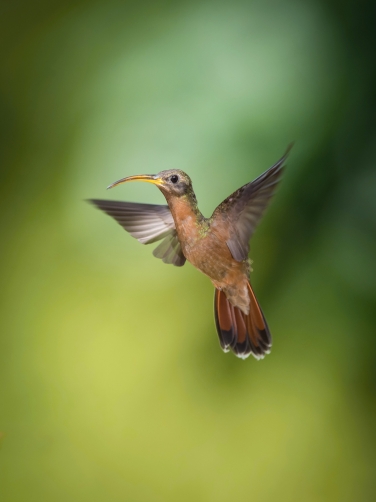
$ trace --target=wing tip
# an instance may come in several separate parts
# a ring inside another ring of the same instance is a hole
[[[288,145],[283,156],[283,158],[287,158],[295,143],[295,141],[291,141]]]

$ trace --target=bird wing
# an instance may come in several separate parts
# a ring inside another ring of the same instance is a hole
[[[229,228],[229,238],[226,242],[229,249],[234,259],[239,262],[248,258],[249,248],[249,241],[254,232],[257,225],[261,219],[262,215],[275,191],[277,185],[281,178],[285,161],[292,146],[291,144],[282,158],[265,172],[256,179],[240,188],[223,201],[215,210],[212,216],[213,221],[225,223]]]
[[[177,234],[175,229],[167,236],[163,240],[153,251],[153,255],[158,258],[162,259],[163,263],[172,264],[176,266],[183,266],[186,260],[181,247]]]
[[[178,239],[173,218],[170,210],[167,205],[159,205],[92,199],[88,201],[106,213],[114,218],[122,227],[134,237],[143,244],[150,244],[163,239],[162,243],[155,249],[153,253],[157,258],[161,258],[164,262],[178,266],[183,266],[186,260],[182,251],[180,243]]]

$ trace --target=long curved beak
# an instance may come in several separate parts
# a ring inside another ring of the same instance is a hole
[[[110,189],[120,184],[133,181],[139,181],[151,183],[157,185],[161,185],[163,182],[163,180],[155,175],[137,175],[133,176],[130,176],[119,180],[111,184],[106,189]]]

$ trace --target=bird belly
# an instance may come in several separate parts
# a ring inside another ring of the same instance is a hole
[[[227,298],[233,305],[241,309],[244,313],[248,315],[250,301],[248,291],[248,284],[250,267],[248,259],[242,262],[237,262],[232,256],[226,243],[220,240],[210,233],[207,237],[199,239],[183,247],[184,254],[190,263],[203,273],[209,277],[215,287],[225,292]]]

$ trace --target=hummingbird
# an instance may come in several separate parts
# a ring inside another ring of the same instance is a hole
[[[109,185],[108,189],[129,182],[146,182],[156,185],[165,197],[167,205],[161,205],[94,199],[88,201],[114,218],[121,226],[142,244],[149,244],[161,241],[152,254],[166,263],[179,267],[184,265],[187,260],[200,271],[209,277],[215,288],[214,301],[215,322],[220,344],[224,352],[232,351],[238,357],[244,359],[251,354],[257,359],[261,359],[271,351],[272,339],[267,322],[250,283],[251,261],[248,256],[250,251],[249,242],[281,178],[287,157],[292,145],[290,145],[283,156],[271,167],[253,181],[246,184],[227,197],[214,211],[210,218],[204,217],[200,211],[190,177],[183,171],[176,169],[164,170],[155,175],[145,174],[125,177]]]

